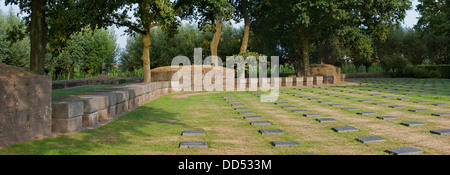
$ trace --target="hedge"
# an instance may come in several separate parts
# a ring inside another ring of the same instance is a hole
[[[450,78],[450,65],[446,64],[447,65],[420,65],[417,67],[423,68],[429,71],[439,71],[441,74],[441,78]]]

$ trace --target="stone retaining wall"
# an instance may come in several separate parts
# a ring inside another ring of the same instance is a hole
[[[31,75],[27,76],[5,77],[0,77],[0,147],[33,140],[51,135],[52,122],[51,107],[51,76],[46,76]]]

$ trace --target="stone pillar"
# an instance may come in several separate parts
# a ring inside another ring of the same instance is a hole
[[[323,77],[321,76],[315,76],[313,79],[313,85],[319,85],[317,86],[323,85]]]
[[[303,77],[294,77],[293,80],[293,86],[294,86],[298,87],[303,86],[303,79],[304,81]]]
[[[304,85],[303,83],[304,86],[309,86],[313,85],[313,82],[314,78],[312,77],[304,77],[304,83],[303,81]]]

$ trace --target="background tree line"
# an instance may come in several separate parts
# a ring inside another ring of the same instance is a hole
[[[420,64],[449,64],[448,48],[449,34],[449,5],[447,1],[420,0],[417,9],[422,15],[414,29],[400,29],[400,24],[404,19],[406,11],[411,8],[411,2],[407,0],[388,0],[380,1],[364,0],[356,1],[350,0],[326,1],[270,0],[184,0],[170,1],[140,0],[136,1],[72,0],[7,0],[5,4],[18,4],[22,12],[29,14],[22,20],[2,26],[0,34],[0,45],[8,46],[0,49],[0,55],[11,55],[0,57],[0,61],[28,68],[35,73],[44,74],[52,74],[59,77],[62,72],[67,79],[73,73],[87,75],[97,73],[101,64],[94,64],[93,60],[110,64],[118,54],[126,71],[140,70],[145,81],[150,81],[150,68],[168,65],[174,56],[185,55],[192,58],[194,47],[203,47],[204,56],[214,55],[222,58],[233,55],[279,55],[282,62],[291,65],[298,76],[309,76],[309,63],[324,63],[339,66],[351,64],[358,70],[363,65],[367,72],[372,64],[381,65],[385,71],[400,76],[409,76],[405,68],[410,67],[408,72],[420,72],[415,70]],[[113,32],[104,29],[113,25],[125,27],[130,35],[127,46],[120,55],[114,43],[115,38]],[[15,51],[15,56],[31,57],[27,60],[13,59],[13,43],[20,41],[26,43],[29,37],[29,55],[23,49],[20,55]],[[228,24],[230,20],[244,21],[244,27],[237,29]],[[181,25],[182,20],[189,21],[192,25]]]

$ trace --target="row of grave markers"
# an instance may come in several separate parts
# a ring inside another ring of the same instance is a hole
[[[410,147],[405,148],[393,149],[386,150],[386,152],[398,155],[403,154],[414,154],[421,153],[424,151]],[[378,141],[383,141],[387,140],[378,136],[370,136],[368,137],[362,137],[355,139],[363,143]],[[296,93],[284,92],[285,93],[290,94],[294,96],[299,96],[303,98],[308,98],[308,100],[318,100],[319,103],[330,103],[329,106],[341,106],[344,104],[334,104],[330,101],[323,101],[319,98],[313,98],[305,96],[300,96],[302,95]],[[358,129],[352,126],[341,126],[337,127],[330,128],[336,132],[345,132],[358,131]],[[441,129],[437,130],[433,130],[429,132],[437,134],[445,134],[450,133],[450,129]],[[333,118],[316,118],[317,121],[322,122],[336,122],[337,120]],[[403,122],[402,125],[409,126],[420,125],[424,125],[424,123],[416,122]],[[376,118],[385,120],[386,119],[394,119],[399,118],[394,116],[379,116]],[[375,112],[368,111],[370,112],[358,112],[355,114],[364,115],[377,114]],[[319,117],[323,115],[319,114],[313,114],[303,114],[303,116],[308,117]],[[304,109],[292,109],[291,112],[308,112],[308,110]],[[288,105],[288,102],[283,102],[278,101],[274,103],[277,105]],[[439,116],[446,115],[450,115],[446,113],[440,113],[438,114],[432,114]],[[282,108],[296,108],[296,106],[282,106]],[[359,110],[356,108],[341,108],[347,110]],[[256,93],[251,93],[255,95],[259,96],[262,94]],[[398,99],[401,100],[406,100],[404,99]],[[298,87],[294,89],[299,89]],[[420,109],[416,111],[421,111]],[[417,110],[412,110],[415,111]]]

